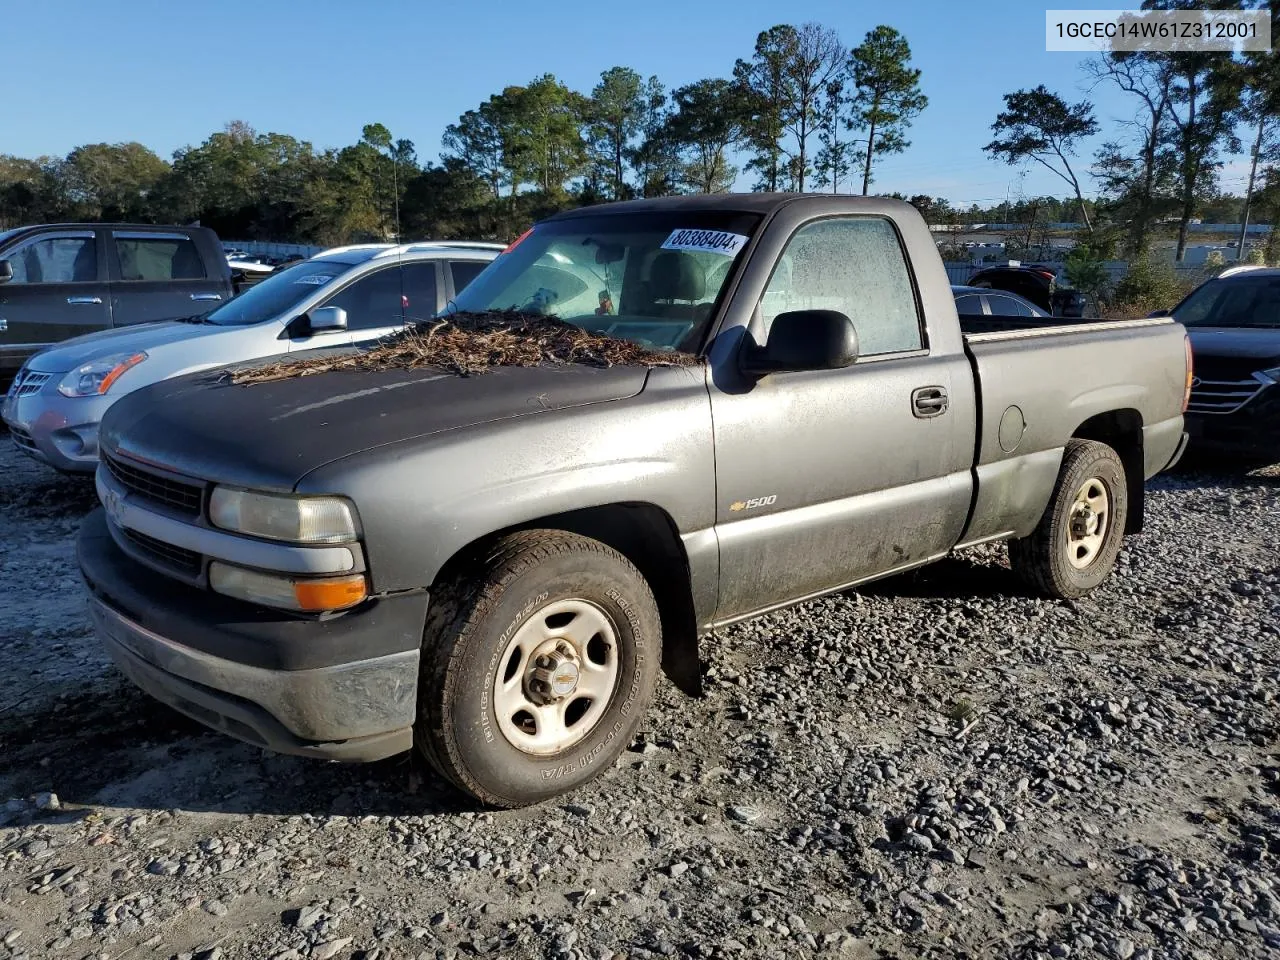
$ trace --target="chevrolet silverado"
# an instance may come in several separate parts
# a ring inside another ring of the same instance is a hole
[[[479,372],[379,364],[249,380],[200,374],[163,381],[122,397],[104,416],[96,484],[103,507],[85,519],[77,549],[98,633],[122,671],[156,698],[224,733],[276,751],[363,762],[417,748],[445,778],[489,806],[522,806],[575,790],[607,769],[634,736],[661,670],[686,693],[700,691],[700,648],[718,627],[932,562],[964,546],[1006,540],[1012,569],[1046,597],[1079,598],[1110,576],[1124,538],[1143,527],[1144,482],[1180,457],[1192,364],[1183,327],[1169,318],[1059,325],[1007,320],[965,333],[932,235],[912,206],[887,199],[755,193],[642,200],[572,210],[539,223],[496,258],[432,323],[502,311],[548,318],[682,363],[493,365]]]

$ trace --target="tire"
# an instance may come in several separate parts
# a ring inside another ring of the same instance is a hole
[[[1020,578],[1035,590],[1053,598],[1072,599],[1084,596],[1103,582],[1111,573],[1122,545],[1128,509],[1127,483],[1123,463],[1112,448],[1100,442],[1074,439],[1068,442],[1052,498],[1036,529],[1026,537],[1010,541],[1008,550],[1011,567]],[[1106,497],[1105,531],[1100,529],[1091,537],[1087,535],[1088,514],[1080,510],[1078,495],[1090,484],[1101,485]],[[1081,549],[1087,540],[1094,548],[1091,554]],[[1078,517],[1084,525],[1073,528],[1073,517]]]
[[[507,808],[525,806],[573,791],[607,771],[634,736],[654,691],[660,663],[661,627],[657,606],[646,580],[624,556],[601,542],[561,531],[531,530],[500,537],[433,591],[424,635],[414,740],[417,747],[444,778],[488,806]],[[569,674],[575,676],[573,691],[565,693]],[[600,690],[600,697],[589,697],[583,691]]]

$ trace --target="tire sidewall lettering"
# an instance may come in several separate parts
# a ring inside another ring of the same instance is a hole
[[[528,601],[512,620],[500,635],[492,653],[487,670],[487,676],[491,679],[482,686],[480,701],[482,733],[487,744],[495,742],[495,735],[493,727],[494,713],[492,707],[492,685],[491,680],[499,666],[498,661],[514,633],[524,624],[534,611],[547,602],[549,598],[549,592],[543,591]]]

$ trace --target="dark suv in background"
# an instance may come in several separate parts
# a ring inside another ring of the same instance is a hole
[[[1185,420],[1190,439],[1189,452],[1226,454],[1249,461],[1271,463],[1280,461],[1280,342],[1280,269],[1253,267],[1230,268],[1199,286],[1170,311],[1157,311],[1156,315],[1170,314],[1187,328],[1192,348],[1194,365],[1191,395]]]
[[[233,296],[231,273],[217,235],[210,228],[123,224],[66,223],[28,226],[0,232],[0,388],[6,387],[22,364],[33,353],[68,338],[109,328],[204,313]]]
[[[1085,294],[1065,286],[1059,281],[1057,271],[1052,267],[1040,264],[994,266],[980,269],[969,278],[968,285],[1007,291],[1026,299],[1051,316],[1076,319],[1084,318],[1088,305],[1088,300]]]

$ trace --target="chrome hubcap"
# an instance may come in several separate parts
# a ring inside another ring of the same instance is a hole
[[[1068,527],[1067,557],[1072,566],[1078,569],[1086,567],[1096,558],[1106,538],[1110,521],[1109,496],[1106,485],[1097,477],[1085,481],[1078,490],[1070,511]]]
[[[493,701],[498,727],[508,742],[524,752],[541,756],[553,755],[576,745],[598,724],[612,698],[618,684],[619,662],[617,633],[611,618],[596,605],[578,598],[553,602],[529,616],[514,633],[501,654],[493,688]]]

